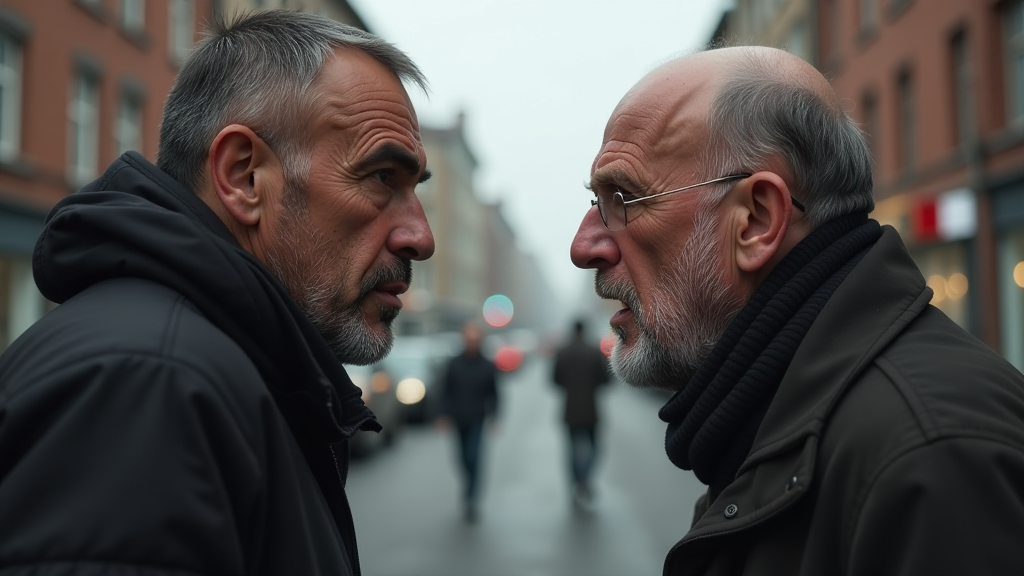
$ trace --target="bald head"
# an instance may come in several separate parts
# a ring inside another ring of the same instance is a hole
[[[873,208],[870,152],[858,126],[843,112],[841,102],[826,79],[812,65],[785,51],[765,47],[743,46],[711,50],[673,59],[649,73],[630,90],[616,108],[606,130],[606,140],[630,122],[645,132],[650,145],[641,153],[674,155],[677,162],[697,167],[689,180],[711,179],[725,174],[772,170],[788,181],[793,194],[807,206],[807,221],[812,228],[838,216],[857,211],[869,211]]]

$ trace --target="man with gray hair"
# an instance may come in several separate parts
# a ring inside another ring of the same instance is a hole
[[[374,363],[390,351],[392,327],[411,279],[411,261],[430,258],[435,244],[414,188],[429,176],[417,119],[402,81],[426,87],[421,71],[401,51],[369,33],[319,17],[295,12],[266,11],[215,24],[182,67],[164,108],[157,166],[132,151],[122,156],[97,180],[59,203],[50,214],[34,254],[34,275],[42,294],[60,305],[13,343],[0,359],[0,563],[5,573],[272,574],[360,574],[353,524],[344,489],[347,471],[347,439],[358,431],[378,431],[380,427],[341,365]]]
[[[1024,572],[1024,376],[928,303],[933,296],[895,231],[867,218],[872,207],[871,153],[826,80],[808,63],[774,48],[736,47],[708,51],[670,61],[650,73],[626,94],[612,114],[591,172],[592,205],[572,242],[571,258],[578,267],[596,269],[596,293],[624,305],[609,321],[618,338],[612,357],[613,370],[628,384],[674,391],[659,415],[668,424],[665,447],[671,461],[709,486],[697,504],[691,529],[667,555],[665,574],[1008,574]]]

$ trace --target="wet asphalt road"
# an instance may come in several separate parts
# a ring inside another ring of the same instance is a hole
[[[498,425],[486,436],[483,485],[479,522],[465,523],[459,501],[459,482],[455,468],[454,438],[431,427],[409,427],[390,449],[352,463],[347,488],[355,519],[364,576],[627,576],[660,574],[665,554],[690,526],[693,503],[705,488],[691,474],[672,467],[663,451],[664,425],[656,416],[664,397],[611,384],[601,397],[603,424],[599,436],[603,451],[595,471],[595,502],[586,510],[571,505],[564,433],[560,420],[561,396],[549,381],[550,361],[537,358],[501,382],[502,405]]]

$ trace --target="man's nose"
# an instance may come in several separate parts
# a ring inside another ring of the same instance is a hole
[[[435,248],[434,238],[421,203],[418,198],[412,197],[408,207],[404,210],[399,225],[393,228],[388,238],[387,248],[392,253],[410,260],[426,260],[433,255]]]
[[[570,251],[570,256],[574,265],[582,269],[603,269],[611,267],[618,263],[621,257],[617,244],[613,236],[602,223],[598,210],[594,206],[585,215],[573,240]]]

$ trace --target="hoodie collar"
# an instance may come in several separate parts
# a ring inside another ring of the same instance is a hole
[[[199,197],[133,151],[120,157],[99,179],[59,202],[51,212],[35,248],[33,264],[37,285],[48,299],[60,303],[97,282],[124,277],[142,278],[168,286],[192,301],[210,321],[240,345],[253,361],[287,417],[300,419],[298,424],[330,442],[351,436],[358,429],[379,429],[379,425],[361,399],[361,395],[314,326],[308,320],[285,289],[256,258],[242,248],[219,219]]]

